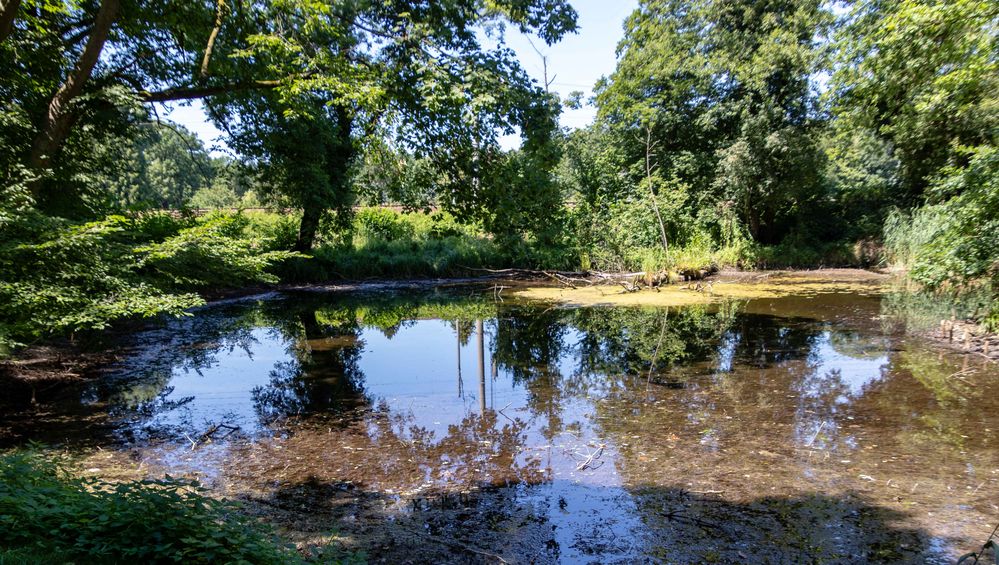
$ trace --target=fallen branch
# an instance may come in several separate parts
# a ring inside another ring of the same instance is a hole
[[[563,285],[575,290],[577,287],[565,277],[561,277],[556,273],[545,272],[543,273],[553,280]]]
[[[582,463],[578,465],[576,469],[580,471],[584,470],[591,466],[594,460],[599,458],[602,454],[604,449],[604,444],[600,444],[597,450],[590,454]]]
[[[499,555],[473,546],[466,542],[455,541],[428,534],[407,528],[402,528],[406,531],[418,537],[422,537],[435,542],[457,549],[478,555],[495,559],[497,562],[506,564],[510,562]]]
[[[641,286],[635,283],[627,282],[622,282],[618,283],[624,288],[625,293],[632,293],[641,290]]]
[[[204,443],[210,442],[214,439],[214,434],[220,429],[227,429],[230,431],[219,439],[225,439],[240,429],[240,426],[233,426],[226,424],[215,424],[202,434],[196,441],[192,439],[185,433],[184,436],[192,445],[191,450],[195,450],[200,445]]]

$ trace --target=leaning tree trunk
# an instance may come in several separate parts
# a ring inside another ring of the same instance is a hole
[[[13,24],[18,10],[22,0],[0,0],[0,44],[13,32]]]
[[[58,153],[69,134],[74,121],[74,114],[70,107],[73,100],[80,95],[93,70],[99,59],[119,10],[120,0],[102,0],[90,36],[74,68],[50,100],[44,121],[34,141],[30,159],[30,166],[39,172],[49,168],[54,157]],[[31,184],[33,195],[37,200],[41,195],[41,182],[37,181]]]

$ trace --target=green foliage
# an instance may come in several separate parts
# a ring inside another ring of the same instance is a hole
[[[965,150],[969,164],[965,167],[947,167],[928,189],[936,202],[915,210],[911,216],[897,213],[889,217],[885,225],[885,241],[891,257],[898,266],[907,269],[911,278],[931,290],[967,291],[981,286],[993,295],[992,307],[974,318],[983,318],[990,327],[999,327],[999,150],[994,145]]]
[[[292,211],[285,211],[280,213],[256,211],[250,212],[242,212],[248,221],[246,233],[264,244],[264,249],[271,251],[280,251],[292,248],[297,240],[300,220],[300,214]]]
[[[355,222],[356,230],[359,235],[372,239],[381,239],[387,241],[402,239],[415,235],[413,226],[405,221],[402,216],[388,209],[382,208],[365,208],[356,215]]]
[[[179,230],[176,235],[150,245],[135,248],[132,252],[138,255],[137,268],[146,276],[150,277],[163,287],[186,288],[230,288],[250,282],[276,283],[279,279],[267,270],[272,264],[299,255],[286,251],[266,251],[266,242],[249,236],[244,232],[249,221],[241,214],[215,213],[199,220],[194,226]]]
[[[29,450],[0,456],[0,546],[5,548],[0,557],[11,562],[119,562],[132,561],[146,563],[305,563],[291,546],[283,545],[270,530],[258,522],[243,515],[235,504],[211,498],[197,483],[170,478],[118,483],[72,477],[64,462]]]
[[[123,139],[115,143],[102,144],[99,150],[107,155],[111,161],[103,179],[95,180],[105,185],[116,203],[128,207],[146,207],[179,209],[188,205],[195,193],[212,184],[215,172],[211,159],[200,141],[194,134],[179,126],[152,123],[138,127],[134,139]]]
[[[965,167],[947,167],[931,187],[932,194],[938,202],[918,211],[918,215],[936,216],[939,220],[925,245],[916,251],[911,272],[915,279],[932,287],[938,287],[946,282],[965,284],[984,279],[999,284],[999,148],[991,145],[966,150],[969,164]]]
[[[54,333],[103,328],[112,320],[133,315],[149,316],[161,313],[180,314],[187,308],[201,303],[200,297],[190,294],[166,294],[136,277],[128,230],[135,224],[125,217],[114,216],[102,221],[76,224],[44,217],[33,213],[20,218],[18,225],[8,227],[7,232],[21,231],[13,238],[5,238],[0,246],[0,262],[4,275],[0,285],[0,316],[3,320],[0,338],[7,342]]]
[[[398,278],[478,275],[483,273],[475,269],[517,267],[536,268],[574,268],[578,262],[572,249],[563,245],[551,245],[535,239],[513,243],[500,244],[479,226],[459,223],[453,215],[440,211],[430,214],[419,212],[404,213],[382,208],[363,208],[355,215],[350,239],[346,241],[335,239],[318,246],[309,259],[285,262],[279,272],[284,280],[300,282],[323,282],[333,279]]]
[[[30,209],[9,217],[0,227],[0,272],[0,343],[9,344],[53,334],[106,328],[114,320],[132,317],[149,317],[161,314],[180,315],[188,308],[204,303],[194,291],[230,287],[255,282],[276,282],[276,278],[267,270],[275,262],[293,256],[285,251],[266,251],[266,240],[246,236],[243,216],[218,214],[201,219],[175,218],[167,214],[146,214],[108,217],[102,220],[80,224],[44,216]]]
[[[963,160],[958,154],[961,145],[995,144],[999,123],[999,62],[995,55],[999,47],[996,19],[999,14],[999,4],[975,0],[905,0],[898,2],[856,2],[837,34],[836,57],[838,63],[831,82],[831,94],[837,119],[844,122],[843,131],[869,131],[890,143],[893,157],[898,160],[900,188],[909,205],[918,204],[926,188],[942,167]]]
[[[756,241],[776,244],[794,225],[794,218],[822,189],[816,166],[820,159],[816,139],[817,129],[816,96],[809,83],[811,75],[821,69],[822,53],[817,41],[832,18],[817,2],[738,2],[647,0],[628,18],[618,65],[613,75],[599,83],[596,100],[600,119],[624,156],[622,170],[637,189],[640,178],[665,179],[684,188],[692,197],[685,203],[689,217],[728,202]]]
[[[402,205],[412,209],[427,209],[431,207],[441,190],[438,174],[430,160],[426,158],[418,158],[400,148],[391,146],[385,138],[374,138],[369,141],[359,162],[353,179],[359,202],[369,206],[392,204]]]
[[[899,192],[900,175],[898,159],[892,154],[890,143],[868,130],[849,127],[844,120],[836,120],[820,142],[826,158],[824,174],[838,208],[838,218],[826,218],[825,222],[835,222],[838,236],[852,239],[880,236],[888,214],[893,208],[905,205],[905,199]]]

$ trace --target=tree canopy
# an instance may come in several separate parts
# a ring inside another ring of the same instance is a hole
[[[683,187],[677,194],[689,194],[689,205],[705,212],[726,203],[733,206],[755,239],[773,244],[787,233],[789,214],[815,195],[819,184],[816,174],[818,157],[813,132],[817,124],[817,94],[811,78],[821,67],[823,56],[819,41],[832,20],[819,1],[736,1],[732,2],[652,0],[643,3],[626,21],[617,70],[598,86],[596,100],[601,120],[609,125],[615,142],[627,148],[630,162],[655,161],[657,185]]]
[[[120,0],[55,3],[28,0],[3,4],[4,33],[0,47],[8,80],[3,81],[5,169],[9,182],[26,182],[38,207],[60,214],[77,213],[88,200],[77,173],[95,156],[86,148],[107,142],[147,116],[149,103],[205,99],[211,115],[252,159],[274,165],[288,196],[307,211],[298,245],[309,248],[319,215],[350,200],[345,168],[354,162],[364,137],[376,131],[389,131],[420,156],[427,156],[440,168],[457,211],[474,212],[487,155],[497,149],[497,135],[521,130],[527,137],[552,134],[556,104],[524,73],[502,41],[487,47],[482,34],[500,38],[506,26],[533,33],[550,43],[575,30],[575,11],[562,0],[451,0],[439,2],[360,0],[330,4],[293,0],[249,3],[219,1],[175,3]],[[267,142],[266,131],[286,127],[289,135],[318,133],[322,156],[289,153],[287,144]],[[314,173],[295,178],[279,172],[287,159],[306,159]]]

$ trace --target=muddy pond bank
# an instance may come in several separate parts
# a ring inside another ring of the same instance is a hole
[[[880,279],[816,281],[799,278],[717,281],[709,288],[662,289],[654,299],[638,305],[633,294],[550,287],[495,290],[491,284],[357,293],[288,291],[213,305],[188,318],[145,330],[101,371],[104,376],[40,406],[50,417],[46,427],[4,428],[7,444],[37,439],[79,455],[83,472],[105,476],[185,475],[200,478],[220,494],[247,502],[248,510],[277,524],[292,539],[312,548],[329,543],[363,551],[375,562],[878,562],[946,563],[981,544],[999,517],[999,447],[995,442],[999,408],[990,391],[999,373],[995,365],[899,332],[883,312]],[[82,415],[95,424],[81,429]]]

